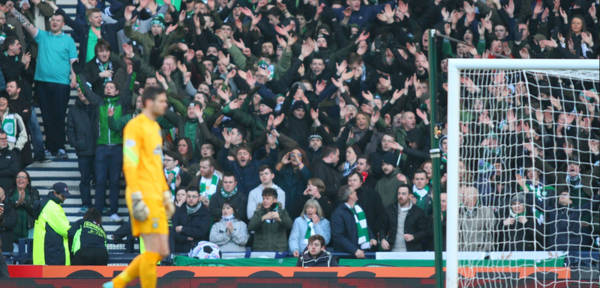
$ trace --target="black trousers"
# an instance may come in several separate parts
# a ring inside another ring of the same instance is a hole
[[[36,84],[36,92],[42,114],[44,128],[44,132],[46,136],[46,147],[51,153],[55,154],[60,149],[64,149],[65,141],[66,112],[69,98],[70,89],[69,85],[38,81]]]
[[[82,248],[72,257],[71,262],[72,265],[99,265],[106,266],[108,263],[108,254],[106,248],[100,248],[96,247],[90,248]]]
[[[1,253],[0,255],[0,279],[5,278],[9,278],[9,272],[8,274],[7,264],[6,264],[4,256]]]

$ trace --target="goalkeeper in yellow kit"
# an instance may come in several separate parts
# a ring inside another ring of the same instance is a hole
[[[142,236],[146,251],[134,258],[127,268],[110,282],[104,283],[103,288],[121,288],[139,276],[142,288],[156,287],[156,264],[164,257],[169,256],[168,225],[168,220],[174,212],[174,206],[171,198],[171,194],[164,175],[162,161],[162,139],[156,118],[163,115],[167,108],[167,97],[164,89],[153,87],[147,87],[142,95],[143,109],[141,113],[127,124],[124,130],[123,153],[123,169],[126,181],[126,200],[130,215],[133,236]]]

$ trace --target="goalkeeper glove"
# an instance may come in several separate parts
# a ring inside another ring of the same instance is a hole
[[[143,201],[141,192],[137,191],[138,192],[133,192],[131,195],[133,215],[134,219],[138,221],[145,221],[147,218],[149,214],[149,209],[145,203]]]

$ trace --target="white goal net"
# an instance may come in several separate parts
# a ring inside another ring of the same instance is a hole
[[[598,287],[600,280],[600,97],[599,60],[512,60],[452,59],[449,63],[449,133],[447,265],[447,287]]]

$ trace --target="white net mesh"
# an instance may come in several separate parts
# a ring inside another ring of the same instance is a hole
[[[596,287],[600,282],[599,264],[600,238],[600,120],[599,71],[467,69],[460,71],[460,115],[459,178],[458,251],[459,287],[566,287]]]

